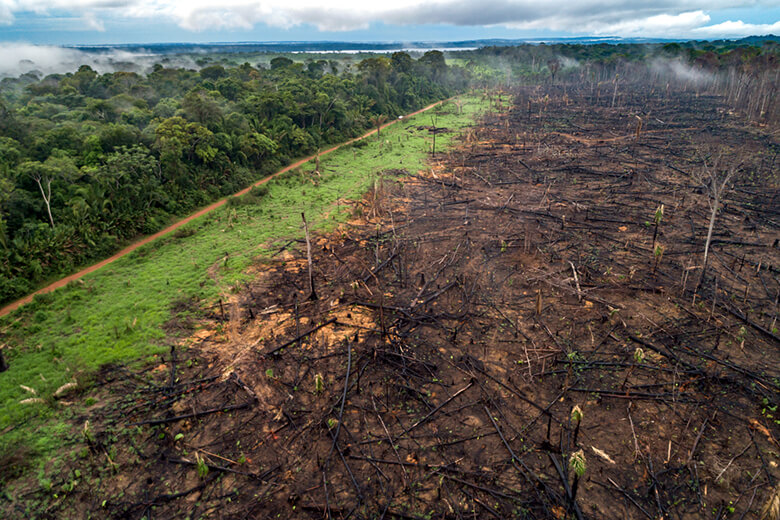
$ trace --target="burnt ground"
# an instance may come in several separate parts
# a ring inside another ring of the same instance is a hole
[[[85,447],[80,460],[55,488],[69,487],[37,512],[43,517],[180,518],[665,518],[759,518],[762,506],[777,492],[780,456],[778,297],[780,290],[780,192],[775,172],[778,143],[771,129],[749,125],[707,94],[636,88],[623,93],[615,104],[569,86],[514,91],[513,109],[495,110],[464,136],[459,150],[432,159],[430,170],[403,178],[390,171],[355,208],[355,220],[330,235],[312,237],[315,299],[311,300],[305,248],[282,246],[273,258],[257,265],[255,281],[204,313],[199,330],[177,345],[155,371],[155,384],[123,367],[107,367],[96,382],[103,395],[91,416],[80,418]],[[701,267],[711,203],[702,175],[734,171],[717,218],[705,277]],[[577,479],[572,461],[584,455],[584,473]],[[19,502],[46,493],[33,488]]]

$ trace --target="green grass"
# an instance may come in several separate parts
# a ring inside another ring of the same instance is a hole
[[[313,230],[326,231],[350,217],[345,207],[336,205],[338,199],[357,198],[371,186],[378,172],[387,169],[404,168],[413,173],[424,167],[431,144],[428,132],[415,129],[420,125],[430,125],[433,111],[403,120],[358,144],[347,146],[322,158],[322,176],[316,187],[311,181],[312,163],[271,180],[266,194],[226,205],[174,232],[53,293],[37,296],[34,301],[0,320],[0,342],[6,343],[5,353],[11,369],[0,374],[0,445],[11,447],[21,443],[41,455],[53,451],[66,434],[62,420],[75,411],[57,404],[51,397],[57,388],[75,378],[84,385],[101,365],[112,363],[153,364],[156,355],[166,351],[163,324],[172,317],[171,308],[176,301],[196,300],[201,306],[216,300],[222,291],[236,289],[249,277],[244,271],[267,251],[263,247],[276,241],[302,237],[301,212],[305,212]],[[435,110],[437,126],[453,129],[452,133],[436,135],[436,150],[443,150],[462,127],[471,124],[484,103],[477,97],[464,97],[463,115],[457,115],[457,108],[450,102]],[[21,405],[20,401],[34,396],[19,385],[34,388],[45,403]]]

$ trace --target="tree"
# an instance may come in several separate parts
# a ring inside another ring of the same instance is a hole
[[[549,70],[551,74],[551,82],[554,83],[556,74],[560,68],[560,61],[557,59],[552,59],[548,61],[547,65]]]
[[[208,92],[201,88],[190,90],[184,97],[181,104],[188,119],[203,124],[209,125],[219,120],[222,116],[222,112],[216,101],[210,96]]]
[[[192,160],[198,156],[205,164],[211,161],[216,157],[217,150],[211,146],[213,142],[213,133],[199,123],[189,121],[177,116],[164,120],[156,129],[157,145],[161,152],[161,159],[165,156],[178,162],[185,152],[188,160]]]
[[[429,75],[430,79],[436,82],[442,81],[447,68],[445,57],[441,51],[436,50],[432,50],[426,52],[423,56],[419,58],[418,63],[424,66],[424,72]]]
[[[362,60],[358,65],[358,69],[363,75],[366,82],[378,88],[382,88],[391,69],[391,63],[389,59],[385,57],[372,57]]]
[[[407,73],[411,72],[413,65],[413,60],[410,55],[404,52],[394,52],[391,57],[391,62],[393,70],[398,73]]]
[[[15,187],[11,179],[5,178],[0,171],[0,245],[6,250],[8,249],[8,245],[6,233],[6,227],[4,217],[3,218],[5,206]]]
[[[255,157],[257,162],[264,157],[276,153],[278,146],[274,141],[263,134],[254,132],[241,136],[241,149],[247,158]]]
[[[5,103],[4,99],[0,95],[0,135],[4,135],[15,138],[19,138],[22,133],[22,128],[16,118],[13,110]]]
[[[703,187],[708,198],[708,203],[710,207],[710,216],[702,263],[702,270],[694,294],[696,293],[704,280],[709,258],[709,251],[716,220],[718,212],[724,196],[728,191],[729,183],[738,169],[738,166],[731,166],[725,169],[719,167],[720,158],[718,158],[710,168],[705,161],[702,170],[697,176],[697,180]]]
[[[316,158],[315,171],[319,176],[320,164],[320,153],[322,144],[323,130],[323,125],[327,123],[328,126],[330,126],[326,119],[337,100],[335,96],[330,100],[326,94],[320,91],[312,104],[318,116],[317,137],[317,149]]]
[[[285,57],[279,56],[271,59],[270,64],[272,70],[276,70],[280,69],[287,68],[294,63],[291,59]]]
[[[203,68],[200,72],[201,77],[215,81],[225,77],[228,75],[224,67],[218,64],[214,64]]]
[[[35,181],[39,189],[47,210],[50,225],[53,229],[55,226],[51,210],[51,184],[58,172],[50,166],[38,161],[29,161],[20,165],[20,170],[23,174],[28,176]]]

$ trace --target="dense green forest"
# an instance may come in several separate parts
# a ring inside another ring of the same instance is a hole
[[[86,65],[73,74],[5,78],[0,84],[0,303],[28,293],[44,281],[71,271],[74,267],[109,254],[134,237],[159,230],[175,216],[179,216],[248,185],[297,157],[316,152],[322,146],[357,136],[370,127],[466,88],[469,78],[465,68],[448,66],[441,51],[429,51],[416,60],[403,52],[367,58],[350,67],[336,61],[310,60],[304,64],[282,56],[272,59],[269,68],[246,63],[233,68],[214,63],[197,70],[156,66],[147,74],[120,72],[100,75]]]

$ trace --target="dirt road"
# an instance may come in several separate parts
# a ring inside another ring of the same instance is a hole
[[[65,277],[22,298],[7,305],[0,310],[0,317],[5,315],[30,302],[35,295],[51,292],[103,267],[128,254],[146,244],[176,230],[190,222],[226,204],[229,197],[225,197],[205,207],[156,233],[143,238],[122,249],[112,256]],[[252,187],[263,185],[275,177],[289,171],[315,159],[315,154],[299,160],[287,166],[267,177],[232,195],[233,196],[240,196],[249,192]],[[359,137],[334,146],[321,152],[320,155],[328,154],[342,147],[368,137],[376,133],[378,129],[374,129]],[[443,100],[406,115],[404,119],[429,110],[447,100]],[[380,129],[386,128],[400,120],[396,119],[382,125]]]

